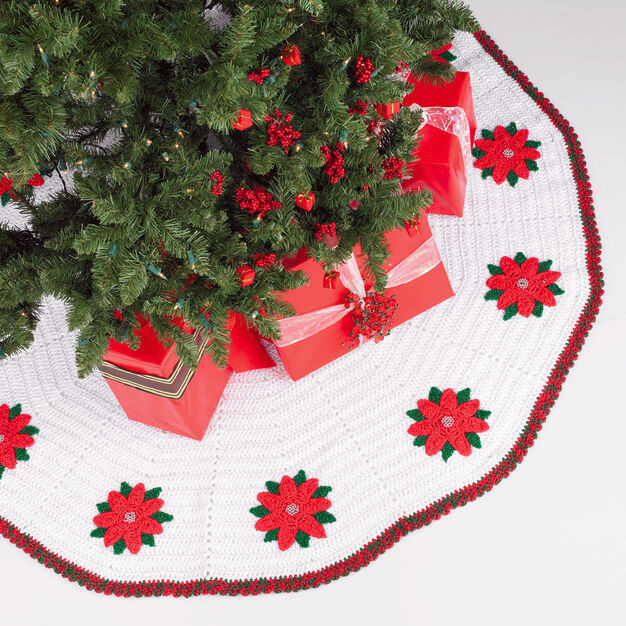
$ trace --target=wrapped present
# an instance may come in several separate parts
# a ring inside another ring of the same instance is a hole
[[[417,146],[413,152],[414,160],[407,163],[407,174],[402,184],[405,190],[429,188],[433,195],[433,203],[426,211],[434,213],[463,216],[467,178],[466,172],[471,165],[471,151],[476,130],[476,122],[473,104],[470,79],[468,73],[458,72],[453,82],[445,85],[431,85],[423,81],[416,81],[411,75],[407,79],[408,83],[414,85],[413,91],[404,98],[404,105],[413,110],[422,109],[424,120],[417,137]]]
[[[431,84],[426,80],[418,80],[410,74],[406,79],[409,86],[413,86],[413,90],[406,95],[403,101],[404,106],[416,105],[422,108],[435,107],[459,107],[463,109],[469,124],[471,145],[473,146],[477,125],[473,101],[470,75],[466,72],[456,72],[454,80],[445,84]]]
[[[231,123],[234,129],[240,130],[244,130],[252,126],[253,122],[250,110],[241,109],[238,114],[238,118]]]
[[[281,58],[286,65],[292,66],[301,65],[301,54],[299,48],[295,45],[289,45],[282,48],[281,53]]]
[[[386,236],[391,255],[384,265],[389,278],[385,295],[370,293],[373,283],[363,260],[356,261],[362,253],[358,245],[347,263],[335,268],[333,273],[326,273],[321,265],[307,256],[305,250],[284,264],[291,269],[303,271],[309,277],[309,284],[281,295],[295,308],[296,316],[279,320],[282,337],[274,342],[286,369],[292,379],[297,380],[345,354],[372,338],[381,339],[387,331],[451,297],[453,292],[425,215],[419,221],[418,232],[410,236],[405,227],[390,231]]]
[[[468,123],[462,108],[452,108],[432,107],[423,110],[424,122],[418,133],[416,147],[412,152],[415,159],[407,163],[405,177],[402,182],[402,188],[406,191],[428,188],[432,192],[433,202],[426,210],[430,213],[463,216],[467,181],[467,170],[470,165],[471,146]]]
[[[376,104],[375,107],[379,115],[385,119],[391,119],[391,117],[399,112],[401,107],[401,103],[397,101],[380,104]]]
[[[135,351],[127,344],[111,340],[100,371],[128,417],[132,420],[198,440],[202,439],[232,372],[238,372],[275,366],[273,361],[265,354],[256,337],[240,316],[231,315],[228,324],[230,332],[230,353],[228,366],[222,370],[216,366],[208,353],[202,356],[195,371],[178,360],[175,346],[167,347],[158,338],[154,330],[143,317],[137,316],[142,326],[134,331],[141,341],[139,349]],[[187,333],[194,336],[198,348],[202,350],[209,340],[177,318],[175,322]]]

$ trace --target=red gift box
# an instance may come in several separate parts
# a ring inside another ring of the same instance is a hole
[[[424,123],[417,136],[418,145],[412,153],[416,160],[407,163],[407,176],[402,183],[403,190],[431,189],[433,202],[426,212],[463,216],[467,178],[466,171],[471,161],[471,150],[476,130],[476,124],[469,73],[458,72],[454,80],[450,84],[433,86],[423,81],[417,81],[410,75],[407,80],[415,89],[405,97],[404,105],[412,109],[422,109]]]
[[[426,80],[418,80],[412,75],[408,76],[407,82],[414,87],[413,91],[407,94],[402,102],[404,106],[417,105],[422,108],[431,107],[461,107],[465,112],[469,123],[472,147],[474,144],[474,140],[477,128],[477,123],[474,109],[470,75],[466,72],[456,72],[454,80],[448,83],[432,85]]]
[[[245,130],[253,125],[253,121],[251,116],[251,112],[248,110],[241,109],[238,114],[238,118],[231,123],[234,129],[241,130]]]
[[[139,349],[135,351],[127,344],[111,340],[100,371],[128,417],[132,420],[198,440],[202,439],[232,372],[238,372],[275,366],[272,360],[265,354],[253,332],[247,327],[242,317],[232,314],[227,325],[230,332],[230,354],[227,368],[221,369],[214,364],[210,355],[204,354],[200,359],[197,369],[193,370],[186,366],[178,359],[175,344],[168,348],[159,340],[154,330],[143,317],[138,316],[142,328],[133,330],[141,341]],[[194,334],[198,348],[206,346],[208,340],[177,318],[176,322],[187,334]]]
[[[288,373],[293,380],[297,380],[351,351],[354,342],[351,337],[355,327],[350,308],[346,304],[346,299],[353,299],[352,292],[346,285],[348,275],[358,275],[366,292],[371,288],[373,283],[362,260],[356,261],[362,250],[357,246],[351,260],[345,265],[337,267],[339,278],[331,283],[321,264],[307,257],[305,250],[284,265],[291,269],[303,271],[309,277],[309,284],[281,295],[295,308],[296,317],[280,320],[282,337],[274,342]],[[384,267],[389,276],[389,285],[385,295],[395,297],[398,307],[390,327],[395,327],[454,295],[449,280],[433,239],[426,217],[423,214],[419,222],[419,232],[411,236],[404,227],[388,232],[386,238],[392,253]]]
[[[427,123],[418,133],[418,146],[411,152],[416,159],[407,163],[406,170],[406,177],[402,182],[402,188],[406,191],[428,188],[431,192],[433,197],[433,203],[425,210],[429,213],[462,216],[464,209],[467,180],[466,169],[467,164],[461,143],[455,135]]]

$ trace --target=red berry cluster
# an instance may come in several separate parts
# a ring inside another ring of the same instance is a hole
[[[370,134],[374,135],[378,135],[380,132],[381,128],[381,124],[380,120],[372,120],[368,122],[367,127],[367,132]]]
[[[336,223],[332,222],[327,224],[316,224],[316,238],[319,242],[326,236],[334,239],[337,238],[336,227]]]
[[[259,186],[255,186],[254,190],[247,190],[243,188],[239,188],[236,193],[236,200],[242,210],[246,210],[251,214],[255,214],[261,221],[270,210],[281,208],[280,202],[275,199],[272,194]]]
[[[248,76],[249,81],[255,81],[259,86],[263,84],[265,78],[269,77],[270,73],[270,69],[262,69],[257,72],[251,72]]]
[[[401,72],[404,70],[408,69],[409,67],[408,63],[403,60],[400,60],[398,65],[395,69],[394,71],[397,72]]]
[[[292,119],[292,114],[290,113],[285,116],[276,108],[274,110],[274,117],[268,114],[264,120],[271,122],[268,127],[268,139],[267,144],[271,146],[275,146],[279,145],[283,147],[286,154],[290,145],[293,145],[301,136],[301,132],[295,131],[290,123]]]
[[[114,309],[114,316],[115,320],[122,321],[124,321],[124,316],[122,312],[118,309]]]
[[[366,295],[362,301],[355,293],[346,297],[346,306],[354,305],[352,316],[354,327],[350,334],[356,345],[360,336],[370,339],[374,339],[376,343],[384,339],[389,333],[393,319],[397,311],[398,305],[395,296],[388,296],[374,292]]]
[[[398,157],[390,157],[381,163],[385,171],[383,178],[383,180],[394,179],[403,179],[403,169],[405,164],[404,160]]]
[[[371,80],[372,72],[375,68],[373,62],[368,58],[360,56],[356,59],[355,68],[356,83],[367,83]]]
[[[218,196],[222,195],[223,191],[223,187],[224,177],[218,169],[210,175],[209,179],[215,181],[211,191],[214,196]]]
[[[326,161],[324,172],[330,177],[330,181],[334,184],[345,175],[344,162],[344,158],[342,153],[344,149],[344,145],[339,141],[332,152],[329,146],[325,145],[320,149]]]
[[[268,253],[264,254],[254,254],[252,257],[254,262],[257,267],[265,268],[269,268],[274,264],[276,255],[273,253]]]
[[[368,102],[360,99],[357,99],[353,107],[349,108],[348,113],[351,115],[358,114],[364,116],[367,114],[368,106]]]

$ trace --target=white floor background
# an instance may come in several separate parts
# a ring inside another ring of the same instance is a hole
[[[523,464],[507,480],[484,498],[405,538],[370,567],[321,589],[294,594],[251,598],[133,599],[108,598],[86,591],[43,568],[4,540],[0,540],[0,621],[1,625],[60,624],[197,624],[275,626],[297,622],[299,626],[347,624],[410,626],[445,626],[460,623],[470,626],[618,625],[623,623],[624,609],[621,599],[626,579],[626,500],[623,496],[623,442],[626,437],[626,411],[621,393],[626,373],[622,355],[626,347],[626,284],[618,261],[626,232],[626,211],[620,183],[626,174],[626,133],[620,117],[626,96],[621,44],[626,34],[626,4],[619,0],[599,0],[593,4],[579,0],[527,0],[522,3],[500,0],[469,0],[481,24],[512,59],[552,101],[576,128],[588,159],[603,244],[603,259],[608,291],[602,313],[538,441]]]

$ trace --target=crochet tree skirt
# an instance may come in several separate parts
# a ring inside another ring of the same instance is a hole
[[[596,316],[602,295],[599,240],[583,153],[573,128],[484,32],[456,37],[452,49],[457,69],[471,72],[479,130],[469,177],[465,217],[432,216],[429,221],[457,296],[398,328],[381,344],[370,343],[295,383],[281,367],[234,375],[202,442],[185,439],[128,420],[99,373],[79,381],[74,364],[75,335],[67,331],[63,303],[49,299],[32,349],[0,363],[0,431],[5,433],[0,444],[0,533],[35,559],[70,580],[100,593],[123,595],[257,594],[313,588],[365,567],[404,536],[486,493],[514,470],[533,445]]]

